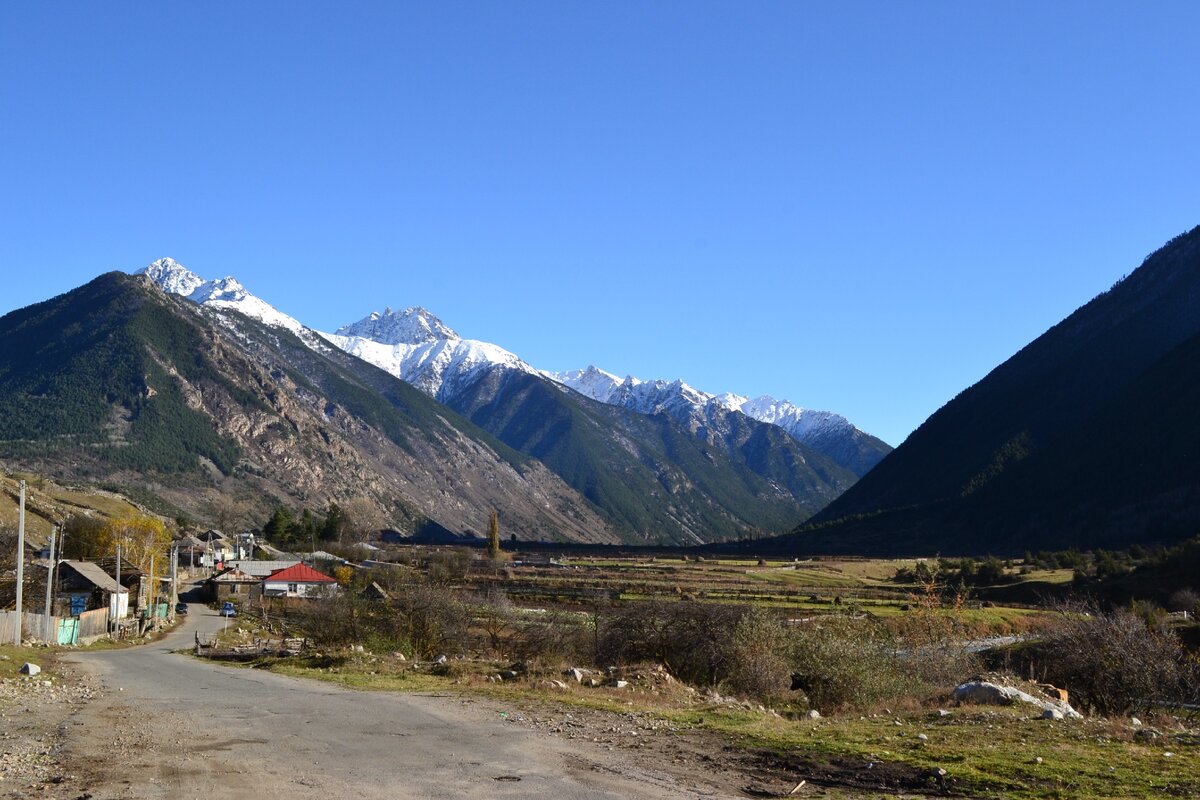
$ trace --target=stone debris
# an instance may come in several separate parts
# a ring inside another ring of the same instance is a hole
[[[32,679],[34,675],[48,676],[39,668],[31,674],[0,680],[0,717],[5,718],[0,730],[3,747],[0,753],[0,789],[8,790],[4,797],[76,798],[82,796],[75,776],[68,774],[58,755],[64,740],[69,718],[78,712],[79,707],[99,697],[101,691],[90,677],[71,673],[56,674],[53,679]]]
[[[966,682],[955,688],[952,696],[957,702],[985,705],[1011,705],[1019,702],[1033,705],[1046,711],[1053,710],[1062,716],[1056,717],[1048,716],[1044,718],[1061,719],[1059,718],[1082,719],[1082,715],[1066,703],[1045,697],[1038,697],[1014,687],[1001,685],[987,681],[978,680]]]

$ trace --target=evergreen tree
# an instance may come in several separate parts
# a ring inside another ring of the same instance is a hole
[[[283,507],[277,507],[263,528],[263,532],[267,539],[278,544],[290,540],[293,521],[291,513]]]
[[[348,522],[347,516],[338,504],[331,502],[326,513],[325,519],[319,530],[319,535],[322,541],[340,541]]]

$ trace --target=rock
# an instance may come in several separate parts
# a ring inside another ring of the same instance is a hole
[[[360,653],[364,652],[364,647],[360,644],[356,644],[351,647],[353,652]]]
[[[1036,757],[1034,761],[1035,764],[1042,764],[1043,762],[1043,758],[1041,757]]]
[[[947,710],[943,709],[939,709],[937,713],[940,718],[943,718],[951,716],[951,712]]]
[[[1136,727],[1141,727],[1142,723],[1139,719],[1135,717],[1131,717],[1130,722],[1131,726]]]
[[[578,683],[582,683],[585,676],[585,671],[579,668],[569,668],[564,673],[564,675],[570,677]]]
[[[613,686],[618,689],[622,689],[627,687],[629,685],[628,681],[618,679],[613,682]]]
[[[397,651],[397,652],[393,653],[393,657],[397,660],[404,663],[407,659],[405,655],[401,652]]]
[[[19,672],[26,675],[33,676],[40,674],[42,670],[40,666],[31,662],[26,662],[20,667]]]
[[[939,783],[939,784],[944,783],[948,773],[944,768],[939,767],[935,767],[925,772],[924,777],[928,780],[933,780]]]
[[[928,737],[925,733],[921,733],[917,735],[917,737],[920,741],[928,741]]]
[[[1147,741],[1152,741],[1161,738],[1162,734],[1154,728],[1141,728],[1133,734],[1136,739]]]
[[[434,664],[445,664],[448,660],[446,655],[442,654],[444,655],[440,655],[434,659]]]
[[[816,709],[810,709],[806,714],[806,718],[813,720],[820,719],[822,714]]]
[[[1063,712],[1055,708],[1046,708],[1041,715],[1042,719],[1057,720],[1061,720],[1065,718]]]
[[[500,672],[498,676],[501,681],[511,681],[520,677],[519,673],[513,670],[506,670],[501,672]]]
[[[1027,703],[1043,709],[1058,711],[1063,717],[1073,719],[1082,719],[1082,716],[1069,705],[1049,698],[1039,698],[1013,687],[1003,686],[985,681],[967,681],[954,689],[953,698],[959,702],[989,705],[1011,705],[1017,702]]]

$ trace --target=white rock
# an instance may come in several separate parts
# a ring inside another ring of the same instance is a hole
[[[26,662],[19,669],[20,673],[31,676],[35,676],[41,673],[42,670],[40,666],[31,662]]]
[[[1042,719],[1059,720],[1065,719],[1063,712],[1055,708],[1046,708],[1042,714]]]
[[[999,685],[983,681],[970,681],[956,687],[953,693],[953,698],[960,702],[990,705],[1010,705],[1017,702],[1027,703],[1043,709],[1057,711],[1061,716],[1056,718],[1083,719],[1081,715],[1068,704],[1046,698],[1036,697],[1013,687]]]
[[[810,709],[806,715],[808,719],[820,719],[822,714],[816,709]]]

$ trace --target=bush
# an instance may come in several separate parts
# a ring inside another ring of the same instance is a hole
[[[790,689],[790,666],[787,658],[789,637],[787,631],[777,620],[759,608],[751,608],[738,621],[730,641],[726,662],[727,677],[724,685],[734,692],[751,696],[768,702],[786,698],[786,694]]]
[[[913,686],[905,673],[893,641],[884,628],[869,620],[839,615],[832,615],[798,628],[791,639],[791,660],[793,672],[793,685],[804,692],[813,706],[826,710],[865,706],[906,693]]]
[[[629,606],[613,616],[601,619],[596,656],[599,664],[623,664],[652,661],[664,664],[676,678],[698,685],[715,686],[729,677],[729,660],[731,635],[745,611],[742,607],[682,601],[673,603],[652,601]]]
[[[388,618],[390,638],[408,641],[415,657],[428,659],[443,654],[458,654],[466,649],[471,614],[468,608],[447,588],[431,584],[415,584],[396,591],[390,606],[392,614]]]
[[[1146,620],[1129,610],[1121,609],[1106,614],[1092,604],[1060,607],[1060,614],[1047,631],[1042,656],[1046,678],[1055,684],[1070,689],[1073,702],[1085,710],[1104,715],[1122,714],[1145,709],[1156,703],[1194,702],[1198,695],[1198,676],[1195,662],[1190,660],[1175,634],[1163,625],[1148,625]]]

